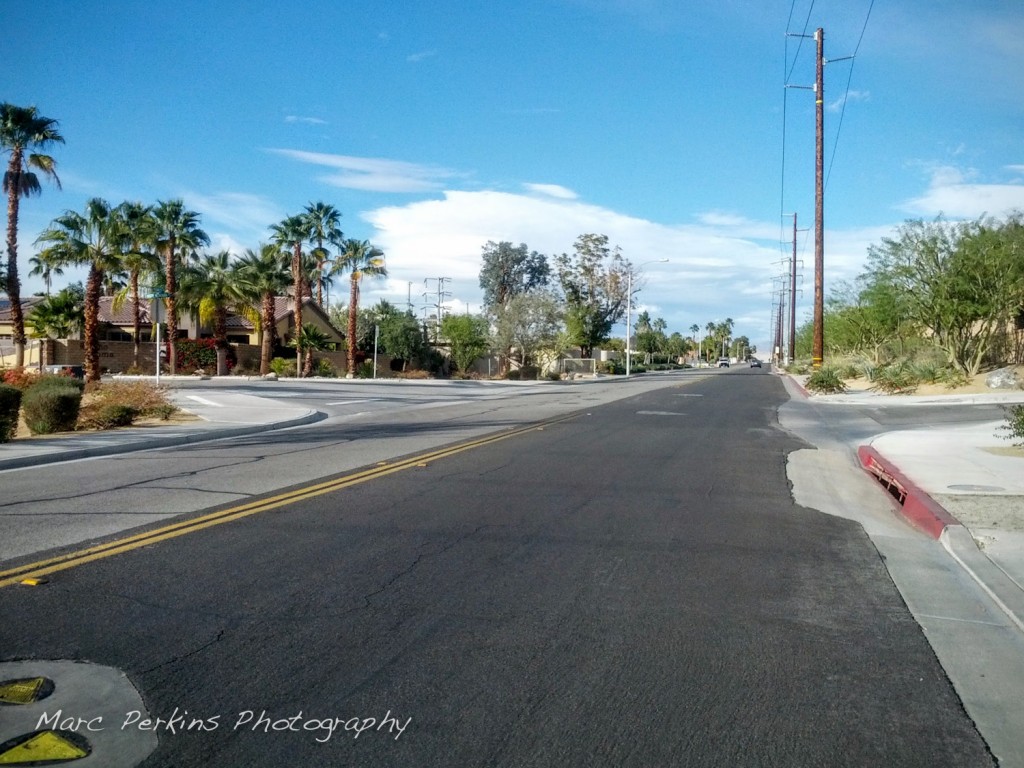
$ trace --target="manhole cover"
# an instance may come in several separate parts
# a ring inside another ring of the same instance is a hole
[[[1005,490],[1005,488],[998,486],[981,485],[971,484],[960,484],[956,485],[950,485],[946,487],[950,490],[959,491],[994,492],[1001,492]]]

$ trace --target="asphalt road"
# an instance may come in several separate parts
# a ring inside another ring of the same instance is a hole
[[[776,426],[775,411],[786,397],[775,376],[738,369],[703,379],[665,379],[665,386],[551,418],[541,427],[519,432],[494,424],[507,438],[481,444],[453,429],[465,451],[407,462],[358,483],[341,483],[320,495],[298,493],[290,503],[64,571],[43,587],[0,589],[0,647],[3,659],[77,659],[121,669],[138,689],[151,717],[172,718],[176,708],[208,726],[184,732],[158,725],[159,744],[145,766],[984,766],[994,762],[861,525],[794,505],[785,471],[787,453],[805,446]],[[216,493],[194,461],[187,470],[212,499]],[[217,470],[260,474],[236,456]],[[259,500],[232,492],[222,511]],[[306,445],[305,461],[316,462],[317,446]]]

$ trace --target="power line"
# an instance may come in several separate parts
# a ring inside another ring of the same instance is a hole
[[[825,180],[825,187],[827,188],[832,168],[833,167],[846,108],[848,101],[854,65],[856,60],[856,57],[864,37],[874,4],[874,0],[870,0],[869,6],[863,26],[852,56],[849,57],[851,61],[848,74],[848,78],[840,112],[832,153],[830,157],[828,169]]]

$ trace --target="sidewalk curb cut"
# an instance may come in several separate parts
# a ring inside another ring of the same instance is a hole
[[[0,471],[46,465],[96,457],[110,456],[146,450],[151,450],[205,442],[255,434],[314,423],[327,418],[327,414],[319,411],[311,410],[301,416],[273,423],[223,428],[215,428],[167,437],[154,436],[140,441],[127,444],[112,444],[108,446],[91,446],[46,454],[0,459]]]
[[[910,522],[936,540],[940,539],[945,529],[952,526],[963,527],[957,519],[903,474],[870,445],[862,445],[857,450],[858,458],[863,468],[888,490],[895,500],[902,515]]]

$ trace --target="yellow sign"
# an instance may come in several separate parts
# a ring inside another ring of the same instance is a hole
[[[63,762],[75,760],[85,757],[89,754],[88,748],[83,748],[73,743],[61,735],[53,731],[43,731],[31,735],[28,739],[0,753],[0,765],[29,765],[50,762]]]

